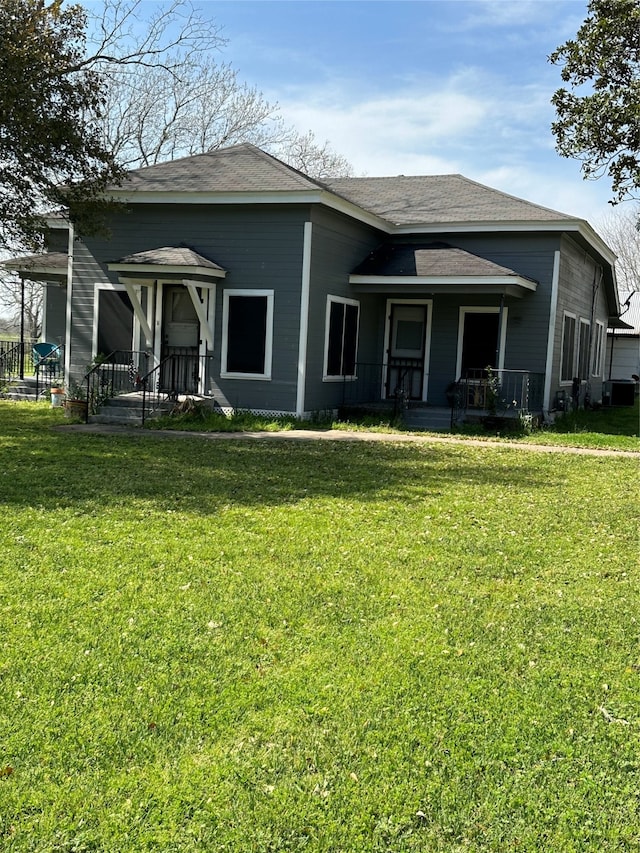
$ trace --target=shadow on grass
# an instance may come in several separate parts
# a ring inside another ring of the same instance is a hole
[[[464,447],[435,447],[378,443],[352,443],[313,440],[294,442],[233,440],[207,441],[197,438],[161,437],[144,433],[132,436],[68,433],[50,428],[62,422],[58,414],[37,406],[32,412],[0,403],[0,465],[4,482],[0,500],[6,504],[49,508],[113,506],[126,501],[148,502],[156,508],[211,514],[226,505],[262,506],[289,504],[320,496],[340,499],[377,500],[382,497],[412,502],[443,494],[455,483],[494,489],[519,487],[546,488],[549,484],[549,466],[560,461],[532,460],[511,451],[497,449],[495,454]]]

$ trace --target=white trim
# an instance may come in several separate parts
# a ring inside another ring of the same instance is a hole
[[[554,261],[551,285],[550,304],[550,309],[548,327],[548,333],[543,400],[543,412],[549,412],[551,403],[551,389],[555,343],[559,286],[559,282],[561,254],[557,249],[554,253]],[[559,369],[561,369],[561,359]]]
[[[385,327],[383,357],[383,364],[381,394],[381,399],[385,397],[388,367],[388,356],[391,338],[391,313],[393,305],[423,305],[427,307],[427,311],[424,348],[423,375],[423,386],[421,390],[421,401],[425,402],[428,398],[428,387],[433,309],[433,299],[427,299],[411,298],[401,299],[388,298],[386,302]]]
[[[341,382],[356,379],[356,375],[341,375],[328,374],[329,337],[331,306],[332,303],[355,306],[358,311],[356,333],[356,364],[357,362],[357,351],[359,340],[360,310],[360,302],[354,299],[330,294],[327,294],[326,300],[325,321],[325,336],[323,366],[323,382]],[[342,345],[344,349],[344,324],[343,326]]]
[[[591,332],[591,321],[580,316],[578,327],[577,342],[576,375],[582,381],[588,381],[590,374],[590,366],[591,354],[590,350]],[[587,352],[583,361],[585,377],[581,375],[581,358],[583,355],[583,336],[582,332],[583,326],[587,326],[586,343],[586,348]]]
[[[122,281],[133,307],[134,313],[146,341],[146,345],[150,348],[153,344],[153,335],[152,328],[141,304],[140,295],[132,281]]]
[[[430,223],[412,223],[396,225],[383,217],[341,197],[329,190],[307,188],[303,190],[276,191],[204,192],[191,192],[153,191],[118,189],[110,191],[110,196],[126,203],[143,204],[216,204],[223,205],[246,204],[321,204],[343,213],[356,220],[368,224],[390,235],[415,234],[493,232],[578,232],[612,267],[616,256],[586,220],[571,217],[535,220],[489,220],[473,222],[436,220]]]
[[[124,284],[120,283],[115,284],[111,282],[98,281],[94,283],[93,319],[92,336],[92,346],[91,350],[92,358],[95,358],[98,354],[97,350],[98,342],[99,306],[99,297],[100,291],[126,292],[126,288]],[[132,335],[131,348],[136,349],[133,345],[133,332]]]
[[[270,381],[272,370],[273,328],[274,304],[274,289],[224,289],[223,295],[222,337],[221,350],[221,366],[220,377],[224,379],[233,379]],[[229,297],[252,297],[257,296],[266,297],[265,365],[264,374],[229,372],[227,368],[228,344],[228,323]]]
[[[186,273],[190,275],[200,275],[212,278],[224,278],[227,271],[198,266],[155,264],[146,264],[134,263],[130,264],[108,263],[107,268],[111,271],[121,274],[125,273],[138,277],[144,273],[158,277],[164,277],[169,274],[174,274],[182,276]]]
[[[204,289],[202,301],[197,290],[200,283],[183,279],[182,283],[186,288],[191,298],[200,326],[199,333],[199,338],[208,345],[209,349],[213,350],[214,343],[213,338],[213,331],[208,327],[207,306],[208,291]]]
[[[445,293],[468,292],[469,287],[473,287],[475,292],[502,292],[498,288],[502,289],[507,288],[521,288],[527,291],[535,292],[537,288],[537,282],[516,275],[512,276],[461,276],[457,275],[433,276],[415,276],[357,275],[349,275],[349,283],[356,286],[369,285],[383,285],[412,287],[421,285],[430,287],[439,288]],[[479,288],[493,288],[493,291],[479,290]]]
[[[306,364],[308,339],[311,263],[312,233],[313,227],[312,222],[304,222],[304,229],[301,286],[300,303],[299,341],[298,354],[296,402],[296,417],[302,417],[304,413],[304,406],[306,386]]]
[[[498,363],[495,368],[498,370],[504,370],[504,365],[508,311],[508,306],[460,306],[459,311],[458,339],[457,346],[456,369],[456,378],[461,377],[461,368],[464,334],[464,322],[466,314],[480,313],[489,314],[500,314],[502,311],[502,319],[501,328],[499,329],[500,339],[498,343]]]

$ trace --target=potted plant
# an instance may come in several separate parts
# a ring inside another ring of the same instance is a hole
[[[64,404],[66,417],[75,419],[86,420],[88,405],[86,397],[86,389],[81,384],[72,381],[69,386],[69,390]]]
[[[63,407],[64,399],[65,392],[63,383],[59,380],[54,380],[50,390],[51,407]]]

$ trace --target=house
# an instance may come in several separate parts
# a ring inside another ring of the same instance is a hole
[[[622,309],[620,316],[608,330],[607,335],[607,345],[605,367],[605,393],[611,394],[613,398],[622,396],[623,399],[629,399],[630,391],[622,386],[626,383],[635,382],[635,393],[638,393],[640,370],[640,291],[631,291],[621,294]]]
[[[110,237],[75,239],[72,224],[54,220],[49,237],[50,256],[13,259],[5,265],[28,277],[39,277],[47,286],[44,338],[64,343],[66,376],[80,379],[97,356],[120,370],[128,390],[148,382],[168,392],[204,395],[223,408],[306,416],[348,404],[374,404],[396,399],[413,406],[447,406],[453,382],[461,409],[489,410],[497,395],[503,409],[547,414],[569,401],[600,400],[604,376],[606,329],[619,314],[613,253],[586,221],[548,209],[455,175],[314,180],[251,145],[245,144],[132,171],[112,195],[124,204],[109,222]]]

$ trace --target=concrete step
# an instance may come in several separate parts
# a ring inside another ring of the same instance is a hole
[[[95,414],[89,415],[89,423],[95,423],[134,426],[142,426],[142,407],[140,395],[132,395],[128,397],[123,395],[106,401]],[[146,419],[152,419],[168,413],[172,410],[174,402],[164,402],[152,411],[147,410]]]
[[[405,411],[403,417],[406,428],[410,430],[423,431],[447,431],[451,429],[451,409],[423,407],[425,408],[410,408]]]
[[[45,392],[49,389],[42,386],[42,383],[38,388],[36,381],[34,377],[26,377],[21,380],[17,379],[10,382],[5,397],[9,399],[24,401],[36,401],[36,389],[39,389],[39,399],[44,399]]]

